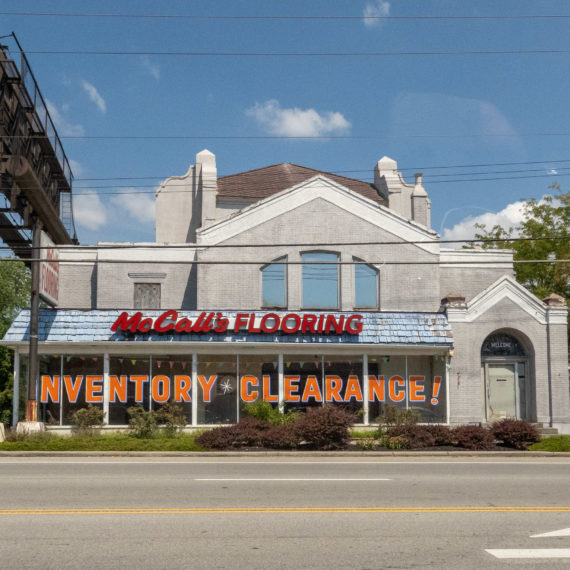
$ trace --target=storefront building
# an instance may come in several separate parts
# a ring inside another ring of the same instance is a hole
[[[392,159],[384,157],[375,167],[373,184],[285,163],[218,179],[214,155],[203,150],[185,175],[166,179],[156,194],[156,243],[127,248],[104,242],[93,248],[79,246],[59,252],[59,307],[40,312],[40,379],[38,393],[42,418],[50,426],[67,426],[74,410],[90,402],[103,408],[109,426],[126,425],[128,408],[137,403],[154,410],[170,400],[182,404],[190,426],[237,422],[244,403],[261,398],[285,410],[328,404],[342,406],[355,412],[358,423],[373,424],[386,404],[418,410],[422,422],[450,423],[488,423],[502,417],[516,417],[557,427],[561,433],[570,431],[570,414],[566,334],[567,310],[564,300],[554,295],[541,301],[513,280],[512,252],[441,248],[438,234],[430,229],[430,201],[418,174],[414,184],[406,184]],[[29,314],[23,310],[2,341],[15,350],[17,385],[23,394],[26,375]]]

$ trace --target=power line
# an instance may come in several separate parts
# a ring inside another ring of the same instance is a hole
[[[474,168],[480,167],[501,166],[531,165],[538,164],[550,164],[569,163],[570,159],[558,159],[554,160],[533,161],[515,162],[502,162],[475,164],[427,166],[405,167],[398,166],[398,170],[403,171],[418,171],[434,169]],[[172,176],[172,174],[171,175],[131,177],[126,176],[110,177],[88,178],[74,178],[74,182],[83,181],[118,180],[137,180],[154,179],[161,180]],[[352,170],[332,170],[327,172],[333,174],[353,173],[364,172],[370,172],[370,168],[364,168]],[[224,174],[220,174],[219,177],[231,176],[237,174],[244,174],[242,173]]]
[[[381,241],[323,242],[277,243],[224,244],[217,244],[207,245],[191,243],[182,244],[138,243],[126,243],[90,245],[57,245],[56,249],[63,251],[70,251],[85,250],[90,251],[111,250],[146,249],[178,249],[182,250],[209,249],[263,248],[295,247],[330,247],[353,246],[402,245],[429,245],[463,243],[489,243],[567,240],[568,235],[550,236],[538,238],[515,237],[509,238],[480,238],[452,239]],[[36,248],[42,250],[53,249],[50,246]],[[0,246],[4,250],[13,249],[7,246]],[[280,261],[275,261],[274,265],[281,265]],[[496,250],[485,250],[492,253]],[[467,249],[460,252],[470,252]],[[367,265],[371,262],[362,262]]]
[[[471,260],[443,261],[439,260],[433,261],[386,261],[382,260],[376,261],[340,261],[332,263],[328,261],[321,262],[317,261],[306,262],[300,261],[289,261],[279,262],[279,265],[336,265],[340,266],[375,265],[381,266],[386,265],[487,265],[491,264],[510,265],[514,263],[523,264],[533,263],[538,264],[555,264],[570,263],[570,259],[510,260]],[[224,260],[159,260],[107,259],[85,259],[60,260],[59,263],[72,264],[78,263],[85,264],[142,264],[185,265],[267,265],[267,260],[258,261]],[[0,258],[0,262],[48,262],[53,263],[54,259],[42,258],[30,258],[23,260],[16,258]]]
[[[256,140],[262,141],[273,140],[371,140],[394,139],[453,138],[504,138],[537,137],[545,136],[550,137],[563,137],[570,136],[570,132],[533,132],[529,133],[460,133],[434,134],[428,133],[408,134],[356,135],[64,135],[59,137],[60,139],[73,140],[133,140],[137,141],[146,140]],[[3,136],[4,139],[47,139],[46,135],[11,135]]]
[[[390,20],[414,21],[430,20],[522,20],[569,19],[570,15],[564,14],[495,15],[399,15],[375,16],[353,15],[346,16],[338,15],[218,15],[182,14],[154,14],[102,13],[66,12],[0,12],[0,15],[23,17],[47,17],[80,18],[134,19],[157,19],[172,20],[176,19],[197,20],[223,20],[262,21],[267,20],[286,21],[290,20],[295,21],[303,20],[310,21],[328,21],[375,20],[379,21]]]
[[[99,56],[157,56],[180,57],[304,57],[380,57],[407,56],[454,56],[477,55],[539,55],[570,54],[570,49],[534,49],[522,50],[513,49],[509,50],[466,50],[444,51],[395,51],[373,52],[243,52],[173,51],[128,51],[110,50],[106,51],[100,50],[26,50],[25,54],[44,55],[76,55]]]

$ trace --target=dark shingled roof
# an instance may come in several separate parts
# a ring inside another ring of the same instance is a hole
[[[288,163],[283,163],[222,177],[217,180],[217,191],[219,197],[247,198],[261,200],[303,182],[317,175],[322,174],[333,181],[378,203],[386,205],[385,199],[380,195],[372,184],[358,180],[306,167]]]

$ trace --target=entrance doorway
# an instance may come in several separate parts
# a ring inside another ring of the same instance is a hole
[[[528,359],[520,342],[512,336],[505,333],[494,333],[485,340],[481,352],[485,391],[485,413],[487,422],[495,422],[505,418],[529,419],[531,415],[529,407],[527,370],[528,372]]]

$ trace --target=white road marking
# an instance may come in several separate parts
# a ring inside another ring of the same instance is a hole
[[[355,481],[359,482],[368,481],[390,481],[393,479],[385,478],[195,478],[194,481],[209,482],[239,482],[243,481],[252,482],[276,482],[274,481],[283,482],[287,481],[294,482],[351,482]]]
[[[553,548],[549,549],[486,549],[486,552],[499,559],[523,559],[552,558],[570,558],[570,548]]]
[[[566,529],[562,529],[550,532],[539,534],[531,535],[531,538],[560,537],[570,536],[570,528],[564,528]]]
[[[66,461],[64,457],[57,457],[40,460],[27,461],[26,458],[14,458],[0,455],[0,466],[20,463],[31,464],[55,464],[59,465],[84,464],[139,464],[167,464],[210,465],[221,465],[231,463],[263,465],[318,465],[396,465],[413,463],[417,465],[452,465],[456,464],[481,465],[570,465],[570,460],[565,462],[558,461],[554,462],[538,459],[526,461],[495,461],[491,459],[486,461],[446,461],[444,457],[438,461],[423,461],[419,458],[415,457],[407,461],[392,461],[388,458],[382,458],[376,461],[245,461],[240,461],[240,457],[230,458],[224,461],[217,460],[211,461],[194,461],[191,456],[186,460],[180,460],[170,461],[168,457],[158,457],[152,461],[146,460],[138,461],[136,455],[128,461],[123,460],[117,461],[109,460],[101,456],[95,456],[89,461]]]

